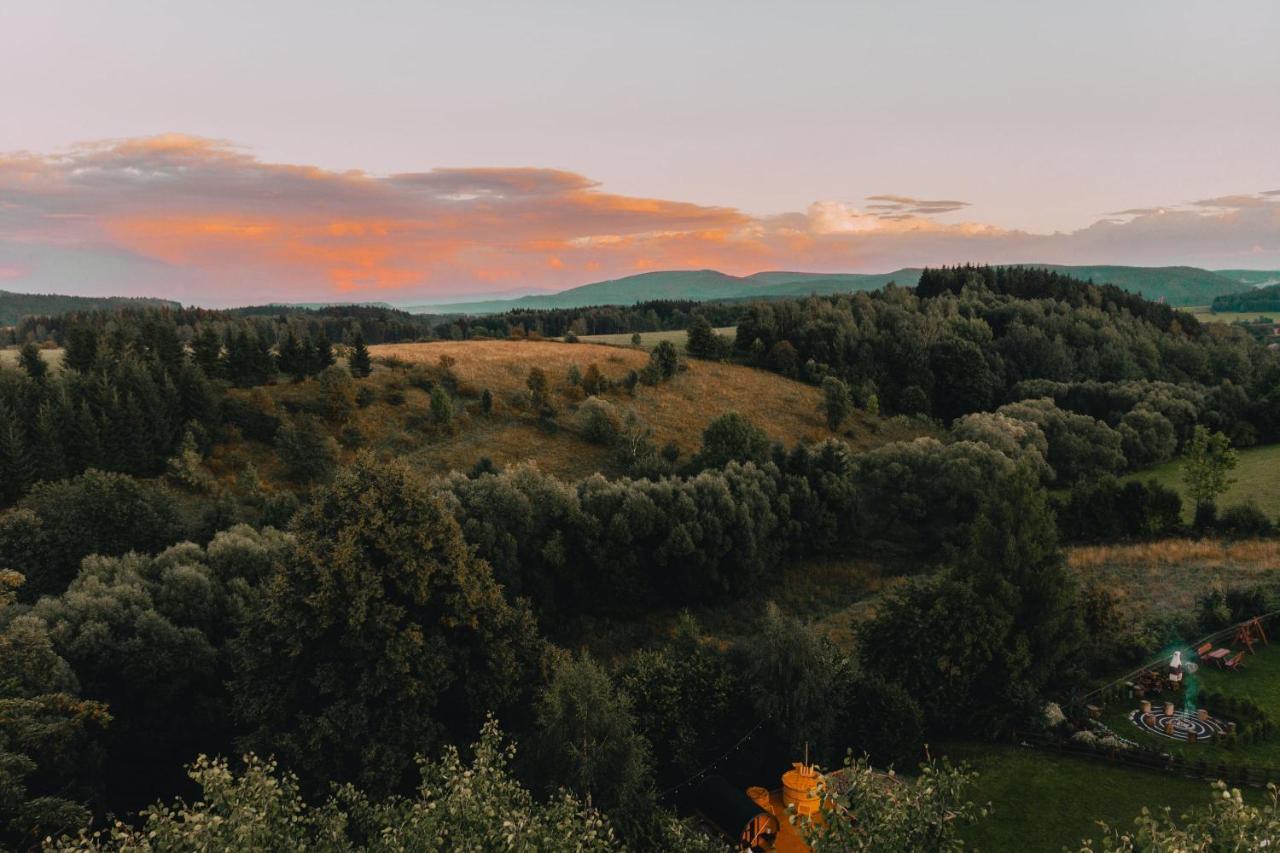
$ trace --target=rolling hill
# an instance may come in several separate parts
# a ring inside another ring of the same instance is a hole
[[[614,452],[584,438],[579,408],[583,398],[564,382],[571,365],[583,370],[593,363],[609,380],[621,380],[629,370],[642,368],[650,359],[646,349],[585,343],[493,340],[379,345],[370,348],[376,363],[373,375],[360,383],[373,391],[373,402],[360,409],[351,424],[362,438],[343,450],[343,459],[350,462],[359,447],[390,453],[433,475],[469,469],[484,457],[503,467],[527,463],[571,481],[598,473],[619,474]],[[632,414],[651,430],[655,446],[673,443],[685,460],[699,449],[704,428],[716,417],[730,410],[746,413],[774,439],[787,446],[831,437],[820,409],[820,389],[770,372],[735,364],[695,359],[673,379],[653,387],[639,386],[633,395],[618,387],[601,395],[623,419]],[[281,464],[269,445],[239,439],[217,447],[210,466],[229,486],[245,460],[252,461],[268,482],[282,482]],[[921,427],[856,411],[842,429],[842,435],[854,448],[865,449],[898,439],[910,439],[924,431]],[[458,386],[454,421],[449,429],[434,428],[428,423],[429,395],[420,387],[419,376],[436,377],[441,356],[452,358]],[[234,389],[231,395],[246,400],[269,399],[273,411],[310,411],[323,404],[317,380],[283,383],[248,391]],[[553,430],[528,407],[526,379],[532,366],[544,368],[552,384],[551,402],[558,412]],[[492,393],[492,412],[484,415],[479,400],[485,389]],[[342,440],[343,432],[330,424],[334,437]]]
[[[112,310],[121,308],[167,307],[180,308],[180,304],[170,300],[142,297],[86,297],[51,294],[26,294],[0,290],[0,325],[14,325],[25,316],[40,315],[55,315],[78,311]]]
[[[905,268],[882,274],[822,273],[791,271],[769,271],[738,277],[714,270],[658,271],[584,285],[552,294],[463,303],[414,305],[405,309],[417,313],[464,314],[494,314],[508,311],[582,307],[598,305],[628,305],[649,300],[672,299],[707,301],[800,297],[812,294],[826,295],[879,289],[890,282],[911,288],[919,281],[920,268]],[[1111,283],[1123,289],[1176,306],[1207,305],[1216,297],[1240,291],[1242,284],[1261,282],[1276,273],[1253,271],[1231,271],[1217,272],[1191,267],[1076,266],[1028,263],[1020,265],[1047,269],[1098,283]]]

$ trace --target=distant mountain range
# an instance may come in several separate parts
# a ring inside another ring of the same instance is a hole
[[[890,282],[911,288],[919,281],[920,268],[905,268],[882,274],[835,274],[779,271],[765,272],[739,277],[712,270],[682,271],[658,271],[584,285],[548,295],[528,295],[521,298],[406,306],[405,310],[416,313],[465,314],[491,314],[509,311],[583,307],[597,305],[626,305],[658,299],[681,299],[703,301],[763,298],[769,299],[875,290]],[[1174,306],[1209,305],[1215,298],[1280,278],[1280,272],[1244,270],[1212,271],[1190,267],[1073,266],[1028,263],[1021,266],[1041,267],[1098,283],[1110,283],[1153,300],[1163,299]]]
[[[139,297],[86,297],[49,294],[24,294],[0,290],[0,325],[15,325],[22,317],[34,315],[54,315],[80,311],[111,310],[121,308],[167,307],[180,308],[179,302],[155,298]]]

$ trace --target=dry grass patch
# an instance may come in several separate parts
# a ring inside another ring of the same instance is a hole
[[[578,402],[564,395],[565,376],[572,365],[583,371],[594,363],[605,377],[616,382],[649,363],[647,351],[585,343],[569,344],[552,341],[501,340],[380,345],[370,348],[375,359],[395,358],[410,364],[437,365],[442,354],[456,360],[453,369],[463,387],[492,393],[503,411],[493,419],[502,425],[484,427],[485,418],[476,418],[453,442],[445,441],[436,448],[448,456],[439,465],[459,467],[485,454],[503,465],[532,459],[548,472],[574,477],[600,469],[600,451],[565,430],[550,435],[531,418],[504,405],[510,397],[524,393],[529,369],[536,366],[547,372],[562,425],[571,425]],[[656,446],[674,442],[685,459],[700,448],[702,432],[712,419],[729,410],[745,414],[784,445],[819,441],[831,436],[819,411],[820,389],[772,373],[730,363],[690,360],[689,369],[654,387],[638,385],[634,397],[619,388],[603,395],[625,415],[632,412],[652,429]],[[843,436],[854,448],[865,449],[891,441],[915,437],[922,429],[854,413]]]
[[[1067,550],[1068,565],[1084,583],[1097,583],[1108,589],[1116,596],[1123,611],[1133,619],[1185,614],[1193,611],[1199,599],[1216,586],[1225,588],[1280,584],[1280,542],[1272,540],[1245,540],[1233,542],[1207,540],[1174,539],[1146,543],[1078,547]]]

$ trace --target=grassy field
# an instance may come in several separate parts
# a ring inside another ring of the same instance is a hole
[[[1169,806],[1178,816],[1191,807],[1207,804],[1211,791],[1209,783],[1022,747],[984,743],[956,743],[937,746],[933,752],[969,762],[980,775],[969,798],[978,803],[992,802],[994,813],[962,833],[969,846],[982,851],[1059,851],[1076,848],[1082,839],[1100,836],[1098,820],[1126,830],[1144,806],[1154,809]]]
[[[1280,312],[1212,312],[1209,306],[1195,306],[1187,308],[1179,309],[1195,315],[1196,319],[1203,322],[1230,323],[1240,321],[1252,321],[1261,318],[1268,318],[1280,321]]]
[[[16,346],[8,348],[0,348],[0,366],[12,367],[18,364],[19,350]],[[44,359],[52,368],[57,369],[61,367],[63,351],[61,348],[42,349],[41,354]]]
[[[660,341],[669,341],[674,344],[683,352],[687,342],[687,332],[683,330],[674,330],[670,331],[642,332],[640,346],[645,349],[653,349]],[[579,340],[586,342],[618,346],[632,346],[632,333],[620,333],[583,336]],[[736,334],[736,326],[725,326],[712,329],[717,335],[732,337]]]
[[[1226,588],[1280,583],[1280,542],[1273,540],[1253,540],[1237,541],[1175,539],[1143,543],[1073,547],[1066,551],[1068,565],[1084,584],[1098,583],[1113,593],[1124,616],[1137,623],[1154,617],[1183,616],[1194,612],[1200,598],[1216,585]]]
[[[1273,519],[1280,514],[1280,444],[1242,449],[1239,454],[1239,464],[1232,474],[1236,481],[1218,501],[1218,507],[1222,508],[1252,500]],[[1189,522],[1195,510],[1188,498],[1181,477],[1182,460],[1175,460],[1159,466],[1129,475],[1125,479],[1155,479],[1164,485],[1177,490],[1184,500],[1184,516]]]
[[[565,479],[583,478],[597,472],[618,473],[612,451],[584,439],[579,418],[580,389],[568,387],[564,377],[572,364],[584,371],[593,363],[609,379],[618,380],[647,363],[648,353],[641,349],[578,343],[503,340],[384,345],[370,348],[375,360],[391,358],[403,367],[378,366],[367,382],[377,391],[377,401],[357,413],[355,421],[367,447],[404,458],[430,474],[469,469],[485,456],[504,467],[528,462]],[[603,395],[623,418],[632,413],[652,430],[651,439],[658,448],[671,441],[685,458],[699,450],[702,432],[713,418],[727,411],[741,411],[785,445],[831,437],[819,409],[819,389],[768,372],[732,364],[693,360],[687,369],[655,387],[637,386],[634,396],[619,388]],[[428,395],[411,383],[414,370],[433,374],[442,355],[457,360],[453,370],[459,381],[453,426],[444,430],[424,424]],[[857,412],[842,429],[843,438],[858,449],[916,436],[920,429],[897,421],[889,422]],[[279,463],[268,448],[241,444],[215,452],[215,468],[224,476],[247,458],[271,481]],[[544,368],[552,385],[552,402],[557,410],[554,427],[549,429],[528,406],[526,380],[531,366]],[[301,383],[283,383],[261,389],[276,407],[293,410],[313,405],[319,394],[315,380]],[[493,413],[483,415],[478,400],[485,389],[492,393]],[[405,402],[396,406],[386,398],[393,385],[401,389]]]

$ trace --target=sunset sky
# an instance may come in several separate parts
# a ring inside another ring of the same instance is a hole
[[[1279,2],[794,2],[566,3],[72,2],[9,0],[0,5],[0,290],[161,295],[196,304],[379,299],[401,303],[569,286],[654,269],[711,267],[739,274],[771,269],[881,272],[904,266],[966,261],[1163,264],[1280,269],[1280,6]]]

